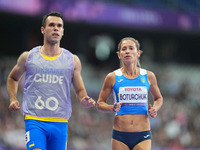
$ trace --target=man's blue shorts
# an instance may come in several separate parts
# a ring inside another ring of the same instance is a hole
[[[130,150],[132,150],[134,146],[141,142],[145,140],[151,139],[151,131],[149,130],[150,131],[138,132],[124,132],[113,130],[112,134],[112,138],[125,144],[129,147]]]
[[[26,119],[28,120],[25,120],[25,138],[27,150],[31,150],[35,148],[39,148],[43,150],[66,150],[67,142],[67,133],[68,123],[66,122],[53,122],[39,121],[30,119]]]

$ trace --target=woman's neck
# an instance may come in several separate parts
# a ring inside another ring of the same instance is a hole
[[[121,70],[123,74],[124,75],[129,78],[134,78],[138,76],[140,72],[139,68],[136,66],[123,66],[121,69]]]

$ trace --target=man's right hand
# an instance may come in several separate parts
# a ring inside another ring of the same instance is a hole
[[[20,105],[18,101],[16,100],[14,101],[12,101],[9,106],[9,110],[13,112],[18,111],[20,109]]]

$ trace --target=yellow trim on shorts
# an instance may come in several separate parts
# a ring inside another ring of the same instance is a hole
[[[33,146],[34,146],[34,144],[30,144],[32,145],[29,145],[29,148]]]
[[[25,120],[30,119],[41,121],[54,122],[68,122],[68,120],[64,118],[48,118],[38,117],[27,115],[25,115]]]
[[[41,54],[45,59],[50,60],[55,60],[59,55],[60,57],[60,54],[56,56],[51,57],[43,55],[44,54]]]

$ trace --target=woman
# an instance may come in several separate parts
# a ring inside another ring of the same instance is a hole
[[[100,93],[98,100],[97,107],[99,111],[106,112],[114,112],[116,113],[114,121],[111,146],[112,144],[112,150],[151,150],[151,138],[150,123],[149,119],[148,114],[152,117],[156,117],[158,111],[162,105],[163,99],[157,84],[157,80],[153,72],[140,68],[139,59],[142,52],[139,48],[140,46],[139,42],[135,39],[131,37],[126,37],[121,40],[118,46],[118,50],[117,54],[121,62],[121,67],[113,72],[109,73],[106,77],[104,81],[103,87]],[[112,105],[105,103],[112,92],[115,103]],[[148,92],[149,90],[154,100],[153,107],[150,103],[148,106]]]

